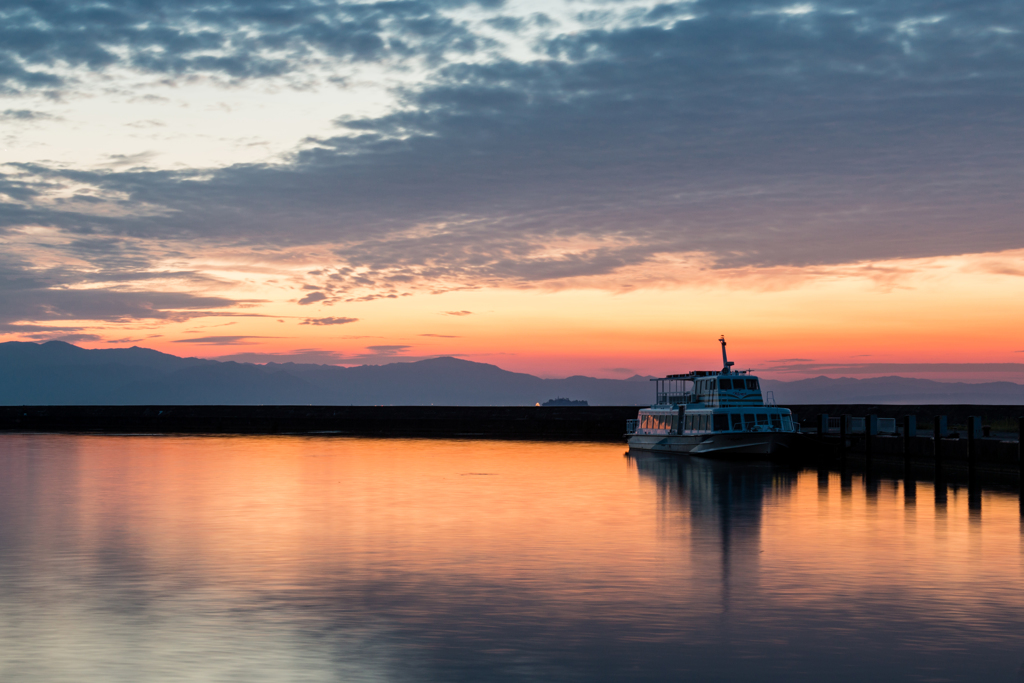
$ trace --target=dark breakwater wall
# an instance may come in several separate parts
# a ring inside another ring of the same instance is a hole
[[[119,433],[288,434],[332,433],[342,435],[405,437],[444,437],[624,442],[626,419],[636,418],[638,407],[525,407],[361,406],[173,406],[0,406],[0,430],[28,432]]]

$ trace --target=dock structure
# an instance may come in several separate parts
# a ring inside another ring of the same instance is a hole
[[[908,504],[916,503],[916,482],[923,479],[935,481],[935,505],[946,506],[947,487],[966,484],[969,510],[980,514],[983,484],[1018,490],[1020,513],[1024,519],[1024,484],[1021,471],[1024,453],[1024,408],[1017,406],[999,407],[999,415],[994,418],[977,414],[957,415],[952,421],[949,415],[932,413],[932,433],[918,433],[916,413],[882,417],[874,413],[859,417],[848,413],[838,418],[825,412],[813,413],[817,406],[798,414],[799,406],[793,411],[801,417],[802,431],[807,439],[804,457],[816,461],[819,472],[830,462],[847,478],[852,467],[861,468],[869,495],[881,472],[887,477],[900,478],[904,481],[904,493]],[[890,406],[888,411],[893,414],[901,406]],[[1011,411],[1018,414],[1011,420],[1005,414]],[[986,421],[996,423],[999,429],[995,429]]]
[[[821,457],[845,457],[856,456],[867,461],[882,460],[901,463],[908,467],[918,463],[977,472],[983,470],[1019,471],[1021,460],[1021,431],[1024,427],[1024,417],[1017,418],[1014,431],[994,431],[977,415],[969,415],[961,422],[962,428],[950,428],[947,415],[934,415],[932,434],[918,432],[916,415],[902,415],[899,420],[872,414],[861,417],[848,414],[836,417],[822,412],[809,420],[801,414],[802,426],[811,422],[811,427],[801,426],[801,431],[810,439],[808,448]]]

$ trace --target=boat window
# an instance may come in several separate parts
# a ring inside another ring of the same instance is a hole
[[[732,430],[737,431],[742,431],[742,418],[740,413],[730,413],[731,421],[731,426]]]
[[[693,429],[693,415],[684,415],[684,428],[687,432]]]
[[[783,431],[792,431],[793,427],[791,417],[790,415],[783,415],[782,417]]]
[[[779,414],[774,413],[770,415],[771,419],[772,427],[776,429],[781,429],[781,422]]]
[[[763,425],[767,426],[769,424],[768,415],[766,414],[757,414],[757,422],[759,425]]]
[[[758,379],[746,379],[746,386],[747,390],[754,391],[758,390]]]
[[[733,387],[732,379],[723,378],[719,380],[720,382],[720,391],[731,391]]]
[[[670,417],[671,423],[670,427],[671,431],[676,432],[678,427],[678,418],[679,417],[675,416]]]
[[[729,426],[728,421],[729,417],[728,414],[723,413],[719,414],[714,414],[714,431],[729,431]]]
[[[710,431],[711,427],[711,415],[703,415],[702,418],[702,431]]]

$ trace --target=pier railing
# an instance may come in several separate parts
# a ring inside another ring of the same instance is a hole
[[[850,435],[857,434],[864,434],[867,430],[867,425],[870,418],[850,416],[828,416],[828,433],[833,434],[839,434],[843,432],[842,425],[842,420],[846,418],[847,422],[845,433]],[[894,435],[898,433],[897,422],[895,418],[875,418],[875,422],[874,433],[881,434],[889,434]]]

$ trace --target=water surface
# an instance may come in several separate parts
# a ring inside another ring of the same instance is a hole
[[[624,446],[599,444],[339,438],[5,435],[0,438],[0,680],[7,682],[290,681],[904,681],[1019,681],[1024,654],[1024,601],[1020,515],[1016,496],[985,491],[980,512],[968,509],[967,491],[949,491],[945,505],[936,505],[933,486],[919,481],[909,497],[901,481],[886,480],[868,487],[857,477],[843,487],[837,474],[682,458],[624,458]]]

